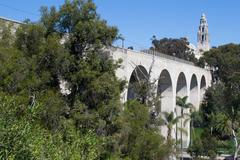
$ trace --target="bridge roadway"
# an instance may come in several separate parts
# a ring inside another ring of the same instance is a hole
[[[150,76],[150,80],[156,83],[157,88],[155,92],[161,95],[161,112],[173,112],[177,115],[180,115],[180,107],[176,106],[176,96],[184,97],[182,96],[188,96],[188,102],[192,103],[198,110],[201,102],[205,93],[206,88],[210,87],[212,79],[210,71],[206,69],[195,66],[193,63],[174,57],[151,51],[142,52],[120,48],[110,48],[110,54],[114,60],[122,59],[123,61],[121,66],[116,72],[117,77],[124,80],[128,81],[128,86],[121,95],[121,101],[125,102],[130,99],[133,99],[135,94],[131,86],[137,80],[142,80],[146,79],[146,74],[148,77],[148,73],[151,67],[152,68]],[[190,134],[186,135],[183,135],[183,142],[185,149],[188,145],[190,140]],[[174,137],[180,137],[180,132],[176,133],[176,127],[171,135]],[[167,134],[167,127],[162,127],[161,131],[164,136],[168,135]],[[189,123],[183,128],[190,133],[190,127]]]

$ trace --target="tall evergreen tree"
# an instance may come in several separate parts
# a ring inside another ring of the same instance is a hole
[[[1,141],[7,149],[0,150],[0,156],[4,156],[8,158],[15,158],[23,153],[22,159],[33,159],[41,157],[43,159],[117,159],[125,158],[140,159],[160,159],[167,156],[171,150],[171,146],[164,142],[156,127],[152,125],[148,108],[143,104],[130,102],[125,105],[126,110],[123,110],[123,104],[120,103],[120,94],[125,85],[125,81],[120,81],[116,76],[115,72],[121,61],[115,62],[110,58],[109,54],[105,49],[113,43],[117,38],[118,31],[116,27],[109,26],[97,13],[95,4],[90,0],[67,0],[59,9],[43,7],[41,9],[42,16],[40,22],[36,23],[27,22],[17,30],[15,42],[9,48],[0,45],[0,94],[0,100],[10,109],[4,110],[3,115],[8,115],[0,118],[0,130],[5,134],[0,135]],[[12,101],[11,96],[16,98],[19,103],[4,101],[1,98],[5,96]],[[5,133],[13,132],[20,140],[10,139],[14,136]],[[65,94],[61,93],[61,89],[66,90]],[[6,122],[8,118],[13,119],[13,121]],[[9,130],[5,127],[8,123],[10,127]],[[43,149],[46,142],[46,150],[41,150]],[[62,89],[63,83],[67,85]],[[10,145],[17,143],[16,147]],[[27,149],[22,152],[22,148]],[[149,149],[144,150],[145,146]],[[129,132],[123,132],[129,129]],[[38,137],[35,133],[39,133]]]

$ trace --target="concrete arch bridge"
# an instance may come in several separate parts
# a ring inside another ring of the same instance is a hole
[[[140,79],[144,79],[146,75],[148,75],[149,70],[151,67],[151,75],[150,77],[151,81],[155,81],[157,87],[156,91],[161,97],[161,112],[173,112],[177,114],[175,115],[180,115],[180,110],[178,106],[176,106],[176,98],[177,96],[181,97],[188,96],[188,102],[192,103],[197,109],[198,109],[206,90],[211,84],[212,79],[210,71],[206,69],[195,66],[193,63],[178,58],[155,52],[151,51],[147,51],[141,52],[125,49],[119,48],[110,48],[110,54],[114,60],[123,59],[122,65],[116,72],[117,77],[124,80],[128,81],[128,86],[122,94],[121,97],[122,103],[128,100],[134,98],[134,93],[129,85]],[[190,140],[190,134],[183,136],[183,142],[185,149],[188,145]],[[162,127],[161,132],[165,137],[167,132],[166,127]],[[189,124],[184,127],[190,133],[190,128]],[[180,134],[173,131],[176,133],[172,133],[173,137]]]

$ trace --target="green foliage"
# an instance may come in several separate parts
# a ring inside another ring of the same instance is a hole
[[[194,110],[194,106],[190,103],[187,103],[188,96],[183,96],[185,97],[176,97],[176,105],[182,108],[183,109],[189,109]]]
[[[213,154],[220,152],[231,153],[235,152],[235,157],[238,151],[237,149],[239,138],[239,126],[240,122],[239,115],[240,93],[239,86],[240,82],[239,67],[240,57],[239,59],[240,50],[240,46],[235,44],[227,44],[210,50],[209,52],[204,53],[204,63],[208,63],[213,71],[214,78],[215,84],[207,90],[205,96],[204,101],[201,107],[201,113],[203,120],[202,126],[205,127],[205,134],[202,138],[202,142],[204,149],[206,148],[210,151],[203,153],[208,155]],[[232,145],[231,147],[228,145]]]
[[[142,70],[140,66],[136,66],[136,67],[131,76],[130,81],[128,85],[128,93],[129,91],[132,93],[132,97],[130,97],[131,99],[138,100],[140,103],[145,105],[149,107],[150,112],[151,124],[157,126],[163,125],[162,124],[162,118],[160,117],[161,107],[161,95],[160,95],[157,93],[156,92],[158,86],[156,85],[156,81],[158,80],[152,80],[151,77],[152,69],[154,62],[153,60],[148,72]]]
[[[170,155],[171,151],[171,144],[164,142],[164,138],[160,136],[159,132],[157,128],[151,125],[150,120],[148,109],[145,105],[141,104],[137,101],[129,101],[125,106],[124,111],[121,115],[119,120],[122,128],[117,136],[120,140],[118,144],[120,149],[121,157],[125,158],[127,157],[131,159],[163,159]]]
[[[209,126],[211,122],[211,114],[216,113],[217,113],[221,112],[225,108],[224,95],[224,89],[225,87],[223,83],[219,83],[211,87],[207,90],[205,94],[205,98],[201,106],[203,120],[204,126]]]
[[[165,54],[172,56],[173,56],[190,61],[194,63],[197,63],[197,59],[195,57],[193,50],[189,48],[189,43],[187,39],[185,38],[176,39],[168,38],[164,38],[159,40],[158,41],[154,35],[152,41],[153,47],[151,47],[151,49],[159,52]]]
[[[43,109],[41,104],[37,104],[33,106],[27,106],[22,103],[21,97],[14,97],[6,96],[1,92],[0,101],[1,114],[0,119],[0,145],[1,143],[0,151],[0,155],[1,159],[69,159],[96,159],[100,154],[100,144],[102,140],[99,139],[94,132],[89,131],[88,133],[82,134],[76,130],[71,120],[65,120],[64,126],[61,132],[52,132],[46,129],[41,125],[40,114]]]
[[[216,157],[217,153],[217,138],[212,135],[210,131],[211,130],[206,129],[202,135],[201,136],[202,143],[204,148],[204,155],[208,156],[212,158]]]
[[[123,111],[123,106],[120,102],[120,94],[125,85],[125,81],[120,81],[115,74],[116,69],[120,66],[121,60],[115,63],[104,49],[112,44],[117,38],[118,31],[116,27],[108,26],[107,22],[101,19],[97,13],[95,4],[90,0],[68,0],[57,10],[54,6],[50,10],[45,7],[41,8],[42,17],[39,23],[33,23],[29,21],[19,27],[13,40],[6,35],[3,43],[0,43],[0,137],[0,159],[87,159],[91,160],[98,159],[161,159],[170,155],[172,144],[165,142],[157,127],[152,124],[148,107],[137,102],[128,102]],[[60,94],[60,84],[62,80],[66,81],[70,94]],[[10,44],[2,46],[6,43]]]
[[[240,52],[240,46],[236,44],[226,44],[228,45],[224,45],[217,48],[212,49],[208,52],[204,53],[204,58],[207,63],[216,70],[215,73],[220,80],[225,83],[226,83],[230,80],[233,75],[237,74],[240,70],[239,64],[240,60],[239,56]]]
[[[198,128],[196,128],[194,132],[195,134],[194,138],[193,136],[193,141],[192,145],[188,148],[188,152],[196,159],[199,159],[201,155],[202,156],[207,156],[213,158],[215,158],[218,152],[218,140],[212,135],[208,129]]]
[[[42,52],[43,46],[46,43],[44,37],[44,32],[45,32],[43,27],[39,25],[31,24],[25,24],[27,25],[23,25],[17,30],[16,35],[17,38],[15,44],[17,48],[25,53],[26,55],[32,57],[30,56],[36,55]]]
[[[194,138],[193,143],[188,149],[188,154],[189,152],[191,156],[195,159],[202,155],[203,155],[203,150],[204,150],[202,142],[200,138],[199,137],[195,137],[197,138]]]
[[[213,116],[215,127],[213,128],[217,129],[215,130],[222,134],[221,136],[225,136],[225,135],[227,136],[232,134],[232,129],[231,131],[232,124],[231,119],[224,114],[222,113],[218,113],[220,114],[217,114]]]
[[[204,112],[210,115],[210,112],[214,113],[226,113],[226,115],[230,117],[233,121],[238,120],[238,116],[240,98],[239,93],[240,95],[239,84],[239,64],[240,59],[239,56],[239,52],[240,46],[238,45],[230,44],[228,45],[221,46],[215,49],[210,50],[209,52],[205,53],[205,59],[211,67],[213,67],[215,74],[219,80],[219,82],[207,91],[205,101],[208,102],[203,104],[203,108]]]
[[[13,24],[10,22],[5,22],[2,20],[0,20],[0,45],[3,46],[7,47],[11,47],[14,41],[14,37],[12,27],[13,29]]]
[[[50,130],[59,130],[62,126],[61,121],[62,115],[63,117],[67,110],[67,108],[66,104],[61,97],[60,93],[49,90],[49,91],[41,93],[37,99],[38,101],[42,103],[42,111],[40,115],[39,115],[41,119],[43,125]]]
[[[170,141],[171,139],[171,135],[173,127],[179,122],[180,117],[174,117],[174,112],[169,113],[167,112],[162,113],[164,114],[163,120],[164,118],[166,125],[168,129],[167,140]]]
[[[99,15],[96,12],[96,7],[94,3],[90,0],[68,0],[62,5],[58,11],[53,7],[49,10],[45,7],[41,8],[42,13],[42,17],[41,21],[47,31],[47,34],[58,33],[62,36],[67,33],[66,44],[69,49],[71,54],[78,56],[80,56],[89,52],[94,52],[103,47],[111,45],[113,41],[117,38],[117,33],[118,31],[116,27],[108,26],[105,20],[101,20]],[[78,54],[75,50],[75,45],[78,45]]]
[[[0,86],[1,90],[10,93],[16,93],[20,92],[23,88],[27,87],[29,84],[28,78],[32,76],[28,73],[30,72],[29,67],[29,63],[22,53],[16,49],[12,48],[6,48],[0,47]]]
[[[202,127],[203,122],[202,113],[198,111],[193,112],[190,116],[193,124],[193,127],[197,128]]]
[[[191,132],[193,127],[192,122],[192,115],[191,115],[195,109],[193,105],[192,104],[187,102],[188,96],[180,97],[177,96],[176,99],[176,106],[179,107],[180,107],[181,111],[181,115],[178,115],[181,117],[180,126],[180,140],[181,148],[181,152],[183,152],[183,133],[187,135],[188,133],[188,132],[184,130],[183,126],[185,126],[189,120],[190,122],[190,132]],[[188,110],[188,109],[190,110],[190,114],[184,114],[184,110]]]

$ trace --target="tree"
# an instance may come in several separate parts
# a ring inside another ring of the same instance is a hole
[[[13,26],[14,25],[10,22],[5,22],[2,20],[0,20],[0,35],[1,33],[0,40],[0,45],[3,46],[7,47],[11,47],[11,46],[14,42],[14,36],[11,29]]]
[[[120,138],[119,145],[121,150],[122,158],[126,158],[127,157],[131,159],[165,159],[171,154],[172,150],[171,143],[164,142],[164,138],[160,135],[157,127],[151,125],[151,120],[149,116],[149,108],[145,105],[133,100],[126,103],[124,111],[121,115],[119,121],[121,121],[122,129],[119,134],[116,138]]]
[[[217,47],[219,48],[214,48],[209,51],[204,53],[204,59],[207,64],[211,67],[213,68],[214,72],[217,77],[221,82],[225,83],[229,82],[231,75],[236,74],[234,73],[239,73],[240,70],[238,65],[240,60],[239,55],[240,46],[237,44],[227,44],[225,45]]]
[[[19,28],[16,33],[16,37],[14,45],[9,49],[2,47],[0,52],[1,60],[0,72],[1,84],[0,88],[3,93],[15,95],[21,95],[24,100],[24,104],[30,104],[31,106],[37,103],[42,103],[42,109],[38,116],[44,128],[54,132],[61,132],[67,120],[71,120],[79,133],[84,135],[91,131],[100,139],[105,137],[109,138],[119,130],[118,125],[116,121],[121,111],[120,96],[121,89],[123,89],[124,83],[117,79],[115,75],[115,70],[119,67],[119,62],[114,62],[103,49],[109,46],[116,39],[117,33],[117,27],[108,26],[106,21],[101,19],[97,13],[95,4],[91,1],[74,0],[72,1],[67,1],[56,11],[53,6],[50,12],[46,9],[41,11],[43,15],[40,23],[33,23],[29,22]],[[63,79],[68,82],[71,95],[64,95],[60,94],[59,79]],[[66,43],[61,44],[62,40]]]
[[[221,132],[222,136],[231,136],[234,142],[235,151],[234,156],[234,160],[237,159],[238,159],[238,153],[240,149],[239,138],[240,140],[239,134],[240,136],[239,127],[239,122],[235,119],[231,117],[227,117],[229,116],[224,114],[222,113],[220,113],[214,116],[215,122],[215,127],[214,127],[217,131]],[[233,110],[232,112],[234,113],[235,111]],[[228,115],[230,116],[232,115]]]
[[[230,141],[234,141],[235,154],[234,154],[236,159],[238,152],[238,129],[239,120],[238,116],[240,97],[240,91],[239,82],[240,84],[239,65],[240,60],[239,56],[240,46],[236,44],[229,44],[221,46],[217,48],[212,49],[208,52],[204,53],[204,59],[207,64],[212,68],[216,82],[212,87],[207,90],[205,99],[202,108],[204,122],[204,126],[209,130],[213,137],[215,137],[219,140]]]
[[[131,143],[139,143],[139,146],[144,146],[138,149],[142,150],[136,150],[138,155],[134,155],[140,157],[131,157],[131,159],[137,159],[142,158],[147,159],[149,158],[156,159],[156,155],[165,153],[167,155],[158,157],[161,159],[165,157],[169,157],[173,152],[174,148],[172,144],[171,136],[166,142],[160,134],[160,130],[159,129],[163,122],[161,115],[161,96],[156,93],[156,80],[151,79],[152,68],[154,63],[154,59],[147,73],[143,72],[139,66],[136,66],[136,68],[133,72],[134,78],[137,80],[130,84],[130,88],[135,93],[133,101],[127,102],[124,108],[123,117],[127,119],[129,123],[136,122],[130,128],[128,124],[124,124],[123,131],[127,142],[127,147],[125,151],[135,149],[135,144]],[[144,126],[144,132],[139,129],[134,128],[137,127],[141,127]],[[162,149],[158,149],[158,145],[162,145]],[[129,136],[137,140],[129,139]],[[142,148],[148,148],[149,152]],[[152,141],[157,141],[160,143],[155,143]],[[132,121],[131,119],[133,115],[134,119]],[[131,135],[125,135],[128,132]],[[146,142],[142,144],[142,141],[146,141]],[[122,147],[126,147],[125,143]],[[170,129],[172,129],[170,124],[169,125]],[[128,131],[132,128],[133,131]],[[131,118],[127,116],[130,114]],[[138,138],[137,134],[141,137]],[[145,124],[141,124],[143,121]],[[148,147],[144,145],[148,144]],[[147,156],[145,154],[151,154]],[[139,77],[144,77],[142,79]],[[125,127],[127,128],[125,132]],[[128,142],[131,140],[132,142]],[[155,132],[156,134],[152,133]],[[140,134],[143,133],[144,135]],[[170,122],[171,123],[175,122]]]
[[[202,156],[204,151],[202,142],[200,138],[201,137],[196,137],[193,142],[192,144],[188,149],[188,151],[193,158],[196,159],[201,156]]]
[[[97,14],[95,4],[90,0],[68,0],[58,9],[41,8],[42,17],[39,23],[33,23],[29,22],[19,28],[16,33],[16,38],[10,49],[1,45],[0,50],[0,97],[19,97],[11,102],[3,100],[0,107],[6,107],[0,118],[0,130],[4,131],[0,138],[0,143],[6,147],[0,151],[1,155],[11,159],[34,159],[38,158],[45,159],[115,159],[125,158],[140,159],[158,159],[169,155],[172,148],[166,143],[158,132],[158,128],[150,117],[151,113],[146,105],[153,106],[149,104],[150,97],[142,104],[128,102],[123,110],[123,106],[120,102],[120,94],[126,83],[117,78],[115,72],[120,65],[121,61],[115,62],[110,58],[109,54],[105,49],[110,46],[117,39],[118,31],[116,27],[110,26]],[[68,94],[62,94],[60,88],[61,80],[67,83]],[[158,119],[157,115],[154,120]]]
[[[134,99],[138,100],[141,104],[144,104],[148,106],[149,107],[151,120],[153,125],[155,125],[159,126],[161,123],[161,119],[160,115],[161,109],[161,95],[157,94],[156,91],[157,87],[156,82],[158,80],[154,79],[151,79],[152,69],[153,66],[155,62],[154,58],[149,69],[147,73],[143,72],[139,66],[136,66],[136,68],[133,72],[134,78],[137,80],[134,82],[129,84],[129,89],[131,89],[134,93]],[[142,79],[139,77],[143,76],[144,78]]]
[[[178,120],[182,117],[177,116],[179,117],[174,117],[174,113],[173,112],[169,113],[167,112],[162,113],[164,114],[164,115],[163,119],[165,120],[165,124],[166,124],[168,129],[167,140],[171,140],[172,136],[171,133],[172,135],[172,130],[174,126],[175,125],[180,121]]]
[[[20,50],[27,56],[32,57],[32,56],[40,54],[43,50],[46,43],[46,40],[44,36],[45,30],[43,26],[35,24],[29,23],[30,24],[22,25],[17,29],[16,34],[15,46]]]
[[[39,159],[82,159],[90,159],[92,160],[100,157],[101,149],[101,139],[94,133],[90,131],[85,134],[80,134],[80,132],[75,129],[74,123],[61,117],[65,121],[64,128],[62,128],[62,132],[52,132],[46,129],[41,123],[40,117],[39,115],[44,108],[42,104],[38,103],[33,106],[29,106],[25,105],[23,101],[21,96],[9,96],[1,92],[0,95],[0,107],[1,111],[0,116],[0,159],[18,159],[22,160]]]
[[[186,38],[175,39],[169,38],[164,38],[159,40],[154,36],[153,35],[152,43],[153,47],[149,48],[152,50],[157,51],[161,53],[176,57],[190,61],[194,63],[197,63],[197,58],[196,60],[193,50],[189,47],[189,43],[190,44]]]
[[[215,159],[218,153],[218,141],[216,137],[211,134],[210,130],[209,130],[205,128],[203,131],[203,132],[199,137],[195,137],[195,138],[192,145],[188,148],[188,152],[190,153],[193,158],[198,159],[198,158],[203,156],[207,156],[211,159]]]
[[[180,98],[182,97],[177,97],[176,100],[176,105],[181,108],[181,117],[185,116],[184,115],[184,110],[190,109],[192,110],[194,108],[192,104],[191,103],[187,103],[188,96],[183,96],[185,97]],[[180,133],[181,141],[181,150],[183,153],[183,131],[182,129]],[[181,127],[179,128],[183,128],[183,122],[181,118]]]
[[[187,123],[190,122],[190,136],[194,136],[192,137],[190,137],[190,147],[192,144],[192,140],[193,142],[195,133],[194,131],[194,121],[193,121],[197,113],[194,106],[191,104],[190,103],[189,109],[189,113],[185,113],[183,114],[183,118],[185,119],[183,123],[184,123],[184,125],[185,127]]]

